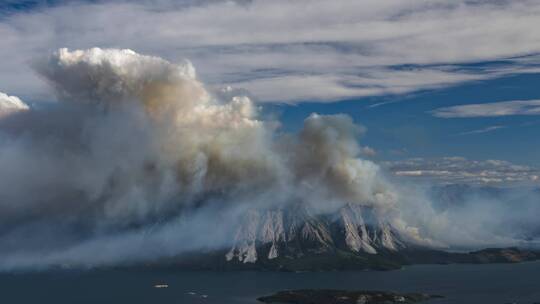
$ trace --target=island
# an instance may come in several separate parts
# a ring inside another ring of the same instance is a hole
[[[272,295],[258,298],[257,300],[264,303],[311,304],[357,304],[402,303],[416,303],[435,298],[442,298],[442,296],[436,295],[431,295],[420,293],[411,293],[401,294],[392,292],[378,291],[358,291],[346,290],[324,289],[305,289],[301,290],[290,290],[280,291]]]

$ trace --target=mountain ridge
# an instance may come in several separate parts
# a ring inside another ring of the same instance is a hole
[[[339,250],[376,255],[380,251],[397,251],[407,247],[397,231],[388,223],[374,214],[375,209],[352,204],[347,204],[334,213],[321,215],[315,214],[305,207],[295,206],[293,210],[280,208],[262,211],[250,210],[244,220],[239,226],[235,235],[234,244],[226,256],[227,261],[236,260],[245,263],[255,263],[261,257],[271,260],[283,255],[290,258],[300,258],[305,255],[330,253]]]
[[[246,212],[245,216],[238,224],[233,243],[229,248],[185,254],[152,262],[146,265],[173,269],[242,270],[315,271],[342,270],[389,270],[398,269],[406,265],[420,264],[487,263],[513,263],[540,259],[540,251],[515,248],[491,248],[468,252],[449,252],[417,244],[408,240],[384,217],[379,216],[376,209],[355,204],[347,204],[332,213],[317,213],[302,205],[285,208],[275,208],[263,210],[252,209]]]

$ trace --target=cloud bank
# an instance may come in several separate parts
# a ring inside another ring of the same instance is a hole
[[[66,46],[73,48],[108,47],[125,47],[178,62],[182,58],[190,58],[198,68],[201,79],[210,85],[228,85],[249,90],[260,101],[292,102],[313,101],[331,101],[354,97],[404,93],[521,73],[539,73],[540,33],[537,17],[540,12],[540,3],[532,0],[506,1],[456,1],[452,0],[392,2],[343,0],[339,1],[309,0],[293,1],[159,1],[97,1],[90,3],[75,1],[58,1],[53,6],[41,5],[27,11],[12,11],[0,16],[0,35],[9,47],[0,49],[0,82],[5,90],[30,102],[53,98],[48,88],[25,64],[42,53]]]
[[[513,164],[507,161],[499,160],[471,160],[461,157],[427,158],[413,158],[405,160],[384,162],[385,166],[395,175],[427,181],[435,181],[439,183],[448,184],[487,185],[498,185],[507,186],[512,184],[516,185],[540,186],[540,169],[533,167]]]
[[[496,102],[491,103],[473,104],[462,105],[440,108],[431,112],[435,117],[446,118],[462,118],[485,117],[497,117],[515,115],[540,115],[540,100],[514,100],[510,101]]]

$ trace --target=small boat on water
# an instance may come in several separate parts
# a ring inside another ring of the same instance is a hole
[[[158,284],[154,285],[154,288],[167,288],[170,286],[167,284]]]

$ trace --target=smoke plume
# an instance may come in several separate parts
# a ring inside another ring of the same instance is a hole
[[[406,211],[408,196],[387,180],[376,163],[360,158],[364,150],[356,140],[365,131],[345,115],[311,115],[305,119],[303,129],[297,134],[287,134],[279,131],[279,122],[261,118],[261,109],[245,96],[232,96],[211,92],[197,79],[195,70],[189,62],[174,64],[160,58],[141,55],[130,50],[94,49],[84,50],[61,49],[48,57],[34,62],[34,68],[50,85],[58,99],[54,104],[32,109],[16,97],[0,94],[0,244],[0,269],[57,265],[89,266],[120,263],[174,255],[191,250],[214,249],[229,245],[234,224],[246,210],[302,203],[322,212],[334,210],[346,203],[372,207],[401,231],[405,237],[423,244],[431,243],[422,235],[422,227],[410,226]]]

